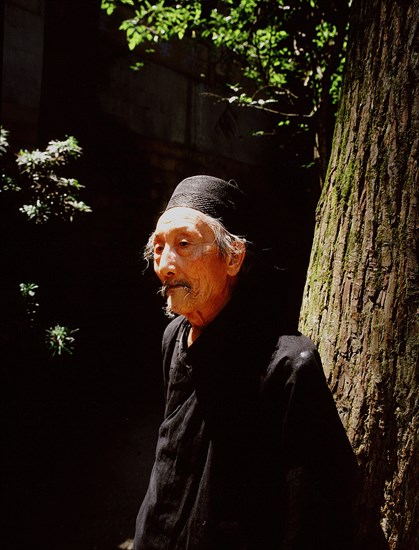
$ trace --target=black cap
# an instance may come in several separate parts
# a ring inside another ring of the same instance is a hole
[[[166,210],[176,207],[188,207],[197,210],[222,222],[228,231],[239,236],[247,236],[246,226],[250,226],[246,215],[247,209],[247,197],[234,180],[226,181],[215,177],[204,175],[198,175],[187,178],[180,182],[175,189],[167,205]]]

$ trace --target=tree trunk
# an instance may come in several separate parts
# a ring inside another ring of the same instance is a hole
[[[340,414],[356,453],[364,478],[363,519],[360,530],[364,537],[370,517],[379,519],[390,548],[400,550],[416,549],[418,457],[418,320],[419,292],[417,242],[418,236],[418,188],[417,184],[418,134],[418,64],[417,23],[419,19],[419,0],[354,0],[352,10],[347,67],[327,178],[317,212],[318,218],[301,313],[301,329],[317,343]]]

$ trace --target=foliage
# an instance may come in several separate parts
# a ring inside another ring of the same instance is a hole
[[[82,151],[76,139],[71,136],[62,141],[56,140],[51,140],[43,151],[37,149],[30,151],[25,149],[18,152],[12,164],[16,171],[11,177],[2,166],[0,174],[0,191],[4,192],[11,191],[24,195],[28,202],[18,209],[26,215],[28,220],[33,221],[37,224],[44,224],[53,220],[72,221],[76,213],[82,213],[91,212],[91,208],[79,199],[80,190],[84,188],[76,179],[62,176],[57,174],[57,170],[66,168],[71,160],[79,158]],[[46,342],[53,355],[60,355],[73,352],[75,340],[73,335],[79,329],[71,329],[65,326],[57,324],[46,330]],[[40,286],[33,282],[19,283],[20,295],[25,308],[30,327],[34,329],[37,312],[40,306],[37,295]],[[0,157],[7,159],[10,147],[8,131],[0,126]]]
[[[20,293],[25,305],[26,313],[29,319],[31,327],[33,326],[35,319],[36,314],[39,307],[39,304],[36,297],[36,292],[39,288],[37,284],[30,282],[32,283],[20,283],[19,285]]]
[[[46,338],[46,342],[53,356],[65,353],[72,354],[74,350],[75,339],[72,335],[80,329],[71,329],[66,326],[57,324],[45,330]],[[29,320],[30,327],[34,328],[36,314],[40,305],[36,296],[36,293],[40,286],[32,282],[27,283],[20,283],[19,286],[20,293],[25,306],[27,316]]]
[[[64,351],[69,354],[72,354],[74,350],[74,345],[75,339],[72,335],[79,330],[77,329],[69,329],[68,327],[57,324],[56,325],[46,330],[46,342],[51,351],[53,355],[62,355]]]
[[[175,39],[195,39],[206,42],[216,54],[213,62],[228,64],[233,68],[229,82],[228,100],[239,105],[266,109],[279,115],[281,120],[296,116],[301,124],[307,125],[320,108],[326,96],[330,102],[337,103],[344,59],[348,11],[348,2],[329,2],[325,0],[297,0],[290,2],[283,0],[207,0],[179,1],[161,0],[152,2],[140,0],[102,0],[102,8],[111,15],[117,7],[130,6],[132,16],[124,19],[119,28],[125,32],[128,45],[131,50],[145,44],[148,48],[160,42]]]
[[[63,177],[56,174],[56,169],[62,166],[66,166],[71,158],[78,158],[82,152],[75,138],[70,136],[65,141],[50,141],[45,151],[35,150],[31,152],[27,150],[21,150],[17,156],[17,163],[22,174],[27,175],[31,183],[28,188],[31,195],[31,202],[22,206],[20,210],[36,223],[44,223],[54,217],[72,221],[76,212],[91,212],[91,208],[77,198],[83,186],[76,179]]]
[[[66,221],[73,221],[75,214],[91,212],[91,208],[79,199],[79,193],[84,187],[76,179],[64,177],[57,174],[57,170],[67,166],[72,159],[77,159],[83,153],[75,137],[71,136],[62,141],[54,140],[50,141],[44,151],[37,149],[30,151],[25,149],[18,152],[16,159],[18,173],[14,179],[2,172],[1,179],[1,191],[11,191],[22,192],[25,196],[27,203],[21,206],[20,211],[27,215],[28,219],[38,224],[42,224],[52,219],[60,219]],[[1,127],[0,151],[3,156],[8,151],[8,132]]]
[[[8,140],[9,132],[2,127],[0,127],[0,156],[2,156],[7,152],[9,145],[9,144]]]
[[[116,8],[116,4],[117,3],[112,0],[102,0],[102,9],[106,10],[107,14],[110,15],[113,13]],[[133,6],[134,4],[133,0],[120,0],[120,2],[118,2],[122,5],[125,4]]]
[[[10,176],[7,175],[4,166],[2,165],[0,173],[0,181],[1,189],[5,191],[19,191],[21,190],[13,180]],[[7,154],[9,147],[9,143],[8,138],[10,133],[0,125],[0,158]]]

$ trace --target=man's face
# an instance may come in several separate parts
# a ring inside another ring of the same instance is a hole
[[[186,316],[192,324],[198,326],[205,326],[215,317],[228,301],[231,293],[232,285],[237,271],[232,269],[230,260],[221,256],[216,245],[212,228],[208,225],[205,215],[196,210],[185,207],[176,207],[164,212],[158,221],[154,235],[154,269],[163,285],[163,293],[167,300],[168,311]]]

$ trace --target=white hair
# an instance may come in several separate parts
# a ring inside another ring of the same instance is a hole
[[[213,231],[214,235],[214,241],[217,246],[219,254],[223,257],[230,255],[236,255],[243,245],[246,249],[250,242],[244,237],[233,234],[227,230],[221,221],[206,214],[202,213],[207,223]],[[154,259],[154,241],[155,231],[150,236],[143,250],[143,257],[147,262],[148,266]],[[237,247],[238,244],[242,246]]]

